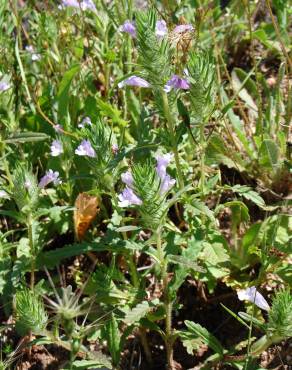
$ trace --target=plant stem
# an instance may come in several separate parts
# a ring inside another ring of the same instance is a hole
[[[203,122],[200,126],[200,145],[201,149],[200,168],[200,182],[201,196],[201,200],[204,200],[204,196],[205,188],[204,190],[205,180],[205,145],[204,128],[204,124]]]
[[[162,91],[161,91],[163,103],[164,114],[165,114],[168,130],[171,138],[172,148],[174,155],[177,172],[179,186],[181,190],[184,188],[184,184],[183,177],[179,161],[179,157],[176,142],[175,133],[175,129],[173,121],[169,107],[168,98],[166,92]]]
[[[29,213],[27,221],[28,233],[29,244],[30,250],[31,262],[31,266],[30,285],[30,289],[32,290],[34,289],[35,279],[35,263],[34,254],[33,235],[32,222],[33,222],[31,213],[30,215]]]
[[[163,284],[164,305],[165,311],[165,341],[167,360],[167,365],[169,370],[174,369],[173,358],[173,349],[172,326],[172,304],[171,300],[169,296],[168,286],[167,265],[162,247],[161,238],[161,231],[160,228],[157,232],[157,249],[160,262],[161,266],[161,273]]]

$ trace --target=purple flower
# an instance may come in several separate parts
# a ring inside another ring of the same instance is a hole
[[[0,200],[1,198],[6,199],[10,199],[10,198],[6,191],[2,190],[0,190]]]
[[[174,186],[176,181],[169,176],[166,171],[166,169],[168,165],[173,158],[173,154],[169,153],[167,153],[163,155],[158,155],[156,156],[157,164],[156,171],[158,176],[159,176],[161,183],[160,188],[160,192],[161,194],[165,194],[170,188]]]
[[[183,33],[189,31],[193,31],[194,29],[192,25],[190,24],[181,24],[183,25],[179,25],[174,28],[173,32],[178,33]]]
[[[63,127],[59,124],[54,125],[53,127],[55,131],[55,132],[61,134],[59,133],[63,133]]]
[[[117,144],[113,144],[111,148],[114,155],[116,155],[118,153],[119,149],[119,148]]]
[[[176,90],[180,89],[187,90],[190,88],[190,84],[189,83],[186,79],[182,78],[177,75],[173,75],[169,81],[166,84],[164,88],[164,91],[168,93],[169,92],[173,89],[172,88]]]
[[[82,10],[90,10],[94,12],[97,12],[96,7],[92,0],[83,0],[83,3],[82,1],[81,6]]]
[[[135,194],[132,189],[127,186],[123,191],[122,193],[118,195],[119,202],[118,203],[119,207],[127,207],[131,205],[140,205],[142,204],[142,200],[137,196]]]
[[[176,182],[176,180],[172,178],[171,178],[167,173],[161,181],[160,192],[162,195],[169,191],[175,184]]]
[[[92,123],[90,117],[85,117],[78,126],[80,128],[84,128],[86,124],[87,125],[92,126]]]
[[[267,311],[271,310],[269,305],[263,296],[257,291],[255,286],[253,286],[248,288],[244,290],[239,290],[237,293],[239,300],[246,300],[251,302],[255,304],[260,308]]]
[[[129,21],[131,20],[126,20],[123,25],[120,26],[119,29],[122,32],[127,33],[133,37],[134,38],[136,38],[136,28],[134,22]]]
[[[59,172],[57,171],[54,172],[53,170],[49,169],[46,173],[41,179],[38,185],[40,187],[38,188],[43,188],[47,186],[49,183],[53,182],[55,186],[61,183],[61,181],[59,178]]]
[[[81,2],[80,2],[77,0],[62,0],[62,5],[65,7],[69,7],[80,8],[81,6]]]
[[[10,88],[10,84],[4,81],[0,82],[0,92],[3,92],[9,89]]]
[[[50,150],[51,148],[51,155],[55,157],[58,156],[63,153],[63,149],[62,142],[59,140],[54,140],[51,145]]]
[[[127,85],[130,86],[146,87],[150,87],[150,84],[144,79],[140,77],[134,75],[124,80],[119,83],[118,82],[118,87],[121,88]]]
[[[133,184],[133,177],[130,171],[128,171],[126,172],[121,175],[121,179],[127,186],[131,187]]]
[[[156,28],[155,33],[158,39],[162,39],[166,34],[167,36],[168,31],[166,23],[164,20],[160,20],[156,22]]]
[[[83,156],[96,157],[96,154],[89,140],[83,140],[76,150],[75,149],[75,154],[80,155],[78,156]]]
[[[37,53],[35,53],[35,51],[32,45],[29,45],[25,47],[25,50],[31,54],[31,57],[32,61],[37,61],[41,59],[41,55]]]

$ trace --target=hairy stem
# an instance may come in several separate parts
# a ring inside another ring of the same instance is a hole
[[[167,125],[171,140],[173,153],[174,153],[175,162],[177,171],[179,187],[182,189],[184,188],[184,184],[183,177],[179,161],[179,157],[176,142],[175,133],[175,129],[174,125],[169,106],[168,98],[166,92],[162,91],[161,94],[162,94],[163,104],[164,113],[166,118]]]
[[[168,286],[167,265],[162,247],[161,238],[161,231],[157,229],[157,249],[160,262],[161,266],[161,273],[163,284],[164,305],[165,311],[165,341],[167,360],[167,365],[169,370],[174,369],[173,358],[173,349],[172,326],[172,303],[169,295]]]

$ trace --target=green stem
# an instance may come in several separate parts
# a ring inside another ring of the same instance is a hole
[[[178,179],[179,186],[181,190],[184,188],[184,184],[183,177],[179,161],[179,157],[176,143],[175,132],[175,128],[173,120],[171,114],[169,106],[168,98],[166,92],[162,91],[161,92],[162,96],[164,113],[166,118],[167,125],[171,140],[173,153],[174,153],[175,162],[177,171]]]
[[[204,200],[205,186],[205,146],[204,127],[204,123],[202,123],[200,127],[200,145],[201,149],[200,168],[200,176],[201,174],[200,182],[201,196],[201,200]]]
[[[31,290],[35,289],[34,288],[35,280],[35,264],[34,253],[33,236],[33,232],[32,225],[33,221],[31,213],[30,215],[29,213],[27,221],[28,233],[29,242],[31,261],[31,267],[30,286]]]
[[[172,303],[170,297],[169,298],[168,284],[167,265],[164,254],[161,241],[161,230],[157,230],[157,245],[158,257],[160,261],[161,267],[161,274],[163,282],[164,307],[165,309],[165,341],[167,360],[167,365],[169,370],[174,369],[173,358],[173,351],[172,318]]]

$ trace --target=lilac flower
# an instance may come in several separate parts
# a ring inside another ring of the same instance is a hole
[[[80,2],[77,0],[62,0],[62,5],[65,7],[69,7],[80,8],[81,6],[81,2]]]
[[[118,87],[121,88],[127,85],[130,86],[146,87],[150,87],[150,84],[144,79],[140,77],[134,75],[124,80],[119,83],[118,82]]]
[[[119,148],[117,144],[113,144],[111,148],[114,155],[116,155],[118,153],[119,149]]]
[[[37,53],[35,53],[35,51],[32,45],[29,45],[25,47],[25,50],[31,54],[31,57],[32,61],[37,61],[41,59],[41,55]]]
[[[59,140],[54,140],[52,143],[50,149],[51,147],[51,155],[55,157],[58,156],[63,153],[63,149],[62,142]]]
[[[162,39],[166,34],[167,36],[168,31],[166,23],[164,20],[160,20],[156,22],[156,28],[155,33],[158,39]]]
[[[0,82],[0,92],[3,92],[7,90],[11,87],[10,84],[4,81]]]
[[[158,176],[159,176],[161,183],[160,188],[160,192],[162,195],[164,194],[174,186],[176,181],[169,176],[166,171],[166,169],[173,157],[173,154],[169,153],[167,153],[163,155],[158,155],[156,156],[157,164],[156,171]]]
[[[97,12],[96,7],[92,0],[83,0],[83,3],[82,1],[81,6],[82,10],[90,10],[94,12]]]
[[[57,124],[53,126],[54,130],[58,133],[61,134],[59,133],[63,133],[63,127],[59,124]]]
[[[129,21],[131,20],[126,20],[123,25],[122,24],[119,28],[119,31],[126,33],[127,33],[133,37],[134,38],[136,38],[136,28],[134,22]]]
[[[121,179],[127,186],[131,187],[133,184],[133,177],[130,171],[128,171],[126,172],[121,175]]]
[[[32,185],[32,183],[30,179],[26,179],[24,183],[24,187],[28,190]]]
[[[1,198],[6,199],[10,199],[10,198],[6,191],[2,190],[0,190],[0,200]]]
[[[137,196],[135,194],[133,190],[127,186],[122,193],[118,195],[119,202],[118,203],[119,207],[127,207],[131,205],[140,205],[142,204],[142,200]]]
[[[80,155],[78,156],[83,156],[96,157],[96,154],[89,140],[83,140],[76,150],[75,149],[75,154]]]
[[[267,311],[271,310],[269,305],[263,296],[257,291],[255,286],[253,286],[248,288],[244,290],[239,290],[237,293],[239,300],[246,300],[251,302],[255,304],[260,308]]]
[[[92,126],[92,123],[90,117],[85,117],[78,126],[80,128],[84,128],[86,124],[87,125]]]
[[[174,28],[173,32],[176,33],[183,33],[189,31],[193,31],[194,29],[192,25],[190,24],[181,24],[183,25],[179,25]]]
[[[43,188],[47,186],[49,183],[53,182],[55,186],[61,183],[61,181],[59,178],[59,172],[57,171],[54,172],[53,170],[49,169],[46,173],[41,179],[38,185],[40,187],[38,188]]]
[[[180,89],[187,90],[190,88],[190,84],[186,79],[182,78],[177,75],[173,75],[169,81],[166,84],[164,88],[164,91],[168,93],[169,92],[173,89],[172,88],[176,90]]]
[[[161,182],[160,191],[161,194],[165,194],[167,192],[175,185],[176,181],[176,180],[172,178],[171,178],[167,173]]]

